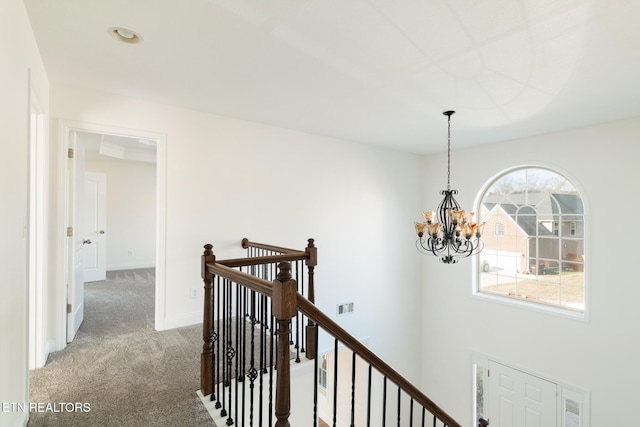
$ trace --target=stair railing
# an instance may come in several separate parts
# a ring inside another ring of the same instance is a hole
[[[313,402],[309,404],[310,424],[318,426],[318,359],[315,353],[318,346],[318,328],[334,338],[335,358],[333,401],[333,426],[344,413],[338,414],[338,406],[346,407],[351,417],[351,425],[385,425],[388,419],[397,419],[397,425],[426,425],[427,420],[434,426],[462,427],[456,421],[412,384],[369,349],[316,307],[311,300],[303,295],[292,273],[292,263],[301,259],[314,266],[317,259],[315,247],[310,239],[308,249],[300,252],[279,247],[276,254],[261,254],[243,259],[216,261],[211,245],[206,245],[202,260],[202,274],[205,291],[205,310],[203,326],[203,349],[201,357],[201,392],[212,400],[227,424],[288,426],[291,409],[291,353],[292,319],[301,314],[306,316],[314,332],[307,335],[307,351],[313,347],[314,369]],[[340,378],[351,378],[351,399],[338,398],[338,350],[341,345],[352,352],[351,373]],[[278,262],[277,273],[271,282],[252,275],[256,267]],[[366,365],[367,395],[356,398],[356,376],[362,377],[361,364]],[[382,377],[382,398],[374,396],[372,382]],[[244,239],[243,246],[270,251],[275,247],[250,243]],[[364,414],[358,402],[366,400]],[[395,398],[387,396],[395,385]]]
[[[315,303],[314,269],[317,264],[317,249],[314,244],[314,239],[310,238],[304,252],[294,249],[261,243],[252,242],[243,237],[241,244],[243,248],[247,250],[247,257],[252,259],[252,262],[263,262],[260,268],[251,268],[249,273],[255,276],[270,281],[275,277],[278,262],[291,261],[292,275],[298,285],[297,291],[306,297],[310,302]],[[296,354],[296,362],[300,362],[301,352],[306,354],[307,359],[312,359],[316,356],[315,339],[317,329],[313,321],[298,312],[293,323],[293,330],[290,342],[294,347]],[[272,261],[265,257],[274,256]],[[288,259],[284,256],[293,256]],[[303,267],[306,266],[306,275]],[[302,327],[306,321],[306,327]]]

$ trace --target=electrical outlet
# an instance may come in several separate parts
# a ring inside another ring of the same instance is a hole
[[[130,250],[128,252],[128,257],[132,257],[133,256],[133,252],[134,251]]]
[[[197,288],[190,288],[190,298],[192,299],[196,299],[197,297]]]

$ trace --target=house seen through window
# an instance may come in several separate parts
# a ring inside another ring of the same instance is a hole
[[[578,191],[566,178],[549,169],[528,167],[515,170],[501,176],[489,186],[482,197],[479,210],[481,221],[486,222],[486,228],[495,232],[483,235],[484,248],[479,257],[479,270],[478,291],[514,299],[553,306],[576,312],[584,312],[585,302],[584,206]]]

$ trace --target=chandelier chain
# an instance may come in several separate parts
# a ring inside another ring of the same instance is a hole
[[[450,161],[451,157],[450,152],[450,134],[451,136],[450,127],[451,116],[449,113],[448,118],[448,142],[447,153],[448,157],[447,170],[447,191],[451,191],[450,182]]]

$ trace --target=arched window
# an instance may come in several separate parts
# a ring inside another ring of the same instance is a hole
[[[494,234],[487,233],[483,236],[484,248],[480,255],[477,292],[555,307],[578,313],[585,311],[584,205],[576,188],[563,176],[551,170],[537,167],[528,167],[511,171],[499,177],[489,184],[481,199],[479,210],[481,221],[494,225]]]

